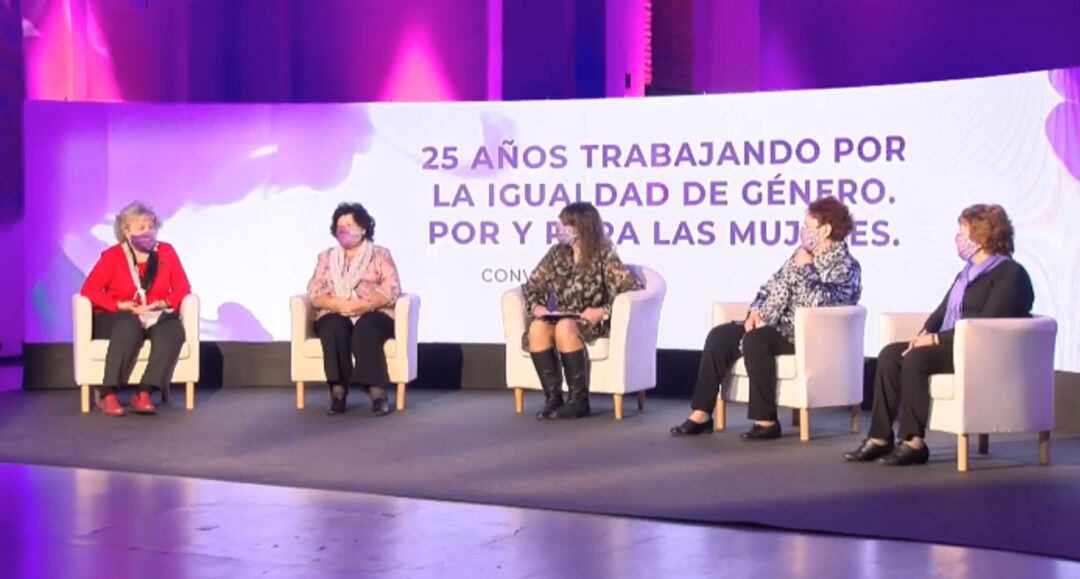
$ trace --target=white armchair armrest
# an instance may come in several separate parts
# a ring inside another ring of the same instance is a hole
[[[525,309],[526,305],[522,289],[517,287],[504,292],[502,299],[502,305],[504,332],[507,348],[515,348],[520,349],[521,340],[525,331],[526,313]]]
[[[666,284],[661,277],[642,268],[646,288],[617,295],[612,306],[609,350],[612,360],[623,360],[623,378],[628,392],[655,387],[656,348],[661,311],[666,291]]]
[[[417,349],[419,312],[421,299],[417,294],[403,293],[398,298],[395,304],[395,339],[398,355],[407,352],[413,352]],[[409,373],[415,376],[415,371]]]
[[[867,309],[858,305],[802,308],[795,309],[794,339],[797,376],[806,384],[807,404],[812,407],[823,407],[849,404],[863,399],[864,339]]]
[[[83,385],[93,381],[90,370],[84,361],[89,359],[89,350],[92,338],[92,305],[89,299],[79,294],[73,294],[72,299],[72,308],[74,337],[73,344],[73,357],[74,371],[76,384]]]
[[[750,308],[750,302],[718,302],[713,304],[712,309],[712,325],[715,326],[738,321],[744,321]]]
[[[964,420],[963,431],[982,433],[1052,430],[1054,421],[1054,358],[1057,323],[1051,318],[1038,316],[1033,318],[987,319],[968,319],[957,322],[954,340],[955,388],[954,398],[962,402]]]
[[[182,300],[179,314],[185,333],[185,342],[189,343],[190,353],[190,358],[194,360],[193,364],[197,368],[199,367],[201,338],[200,337],[200,308],[201,304],[200,299],[196,294],[190,294]],[[194,381],[198,382],[198,377]]]
[[[929,315],[923,312],[915,313],[882,313],[879,318],[879,335],[878,346],[879,350],[892,343],[910,341],[920,332]]]
[[[307,294],[293,296],[290,300],[291,322],[291,333],[292,343],[296,348],[306,339],[315,337],[313,324],[315,320],[315,310]]]

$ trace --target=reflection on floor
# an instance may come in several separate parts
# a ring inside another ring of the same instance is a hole
[[[368,494],[296,489],[197,479],[0,463],[0,555],[4,577],[156,577],[440,577],[691,577],[714,576],[802,577],[1080,577],[1080,563],[1003,552],[912,543],[668,523],[634,519],[388,497]]]

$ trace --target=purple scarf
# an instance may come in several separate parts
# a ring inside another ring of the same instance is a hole
[[[969,285],[983,275],[1010,258],[1000,255],[994,255],[977,264],[968,260],[954,283],[949,294],[946,313],[940,331],[953,330],[957,322],[961,319],[963,307],[963,299]]]

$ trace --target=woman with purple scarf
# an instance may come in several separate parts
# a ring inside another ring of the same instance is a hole
[[[942,302],[926,321],[921,331],[912,340],[888,345],[879,353],[875,383],[871,426],[867,437],[857,449],[844,455],[847,461],[866,462],[876,460],[884,465],[901,466],[927,463],[930,452],[924,440],[930,407],[930,378],[932,374],[953,373],[953,341],[955,324],[963,318],[1020,318],[1029,316],[1034,298],[1031,281],[1025,269],[1011,258],[1014,248],[1013,227],[1004,209],[998,205],[977,204],[964,209],[959,218],[959,231],[955,238],[957,255],[965,264]],[[893,434],[893,423],[899,413],[900,419],[896,439]]]

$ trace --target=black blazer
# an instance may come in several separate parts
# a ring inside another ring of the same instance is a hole
[[[1023,318],[1030,317],[1034,296],[1031,280],[1023,266],[1012,260],[1000,264],[970,284],[964,292],[961,319],[976,318]],[[951,286],[942,302],[924,323],[924,331],[931,333],[938,333],[939,342],[944,345],[951,345],[954,337],[954,330],[939,332],[945,318]]]

